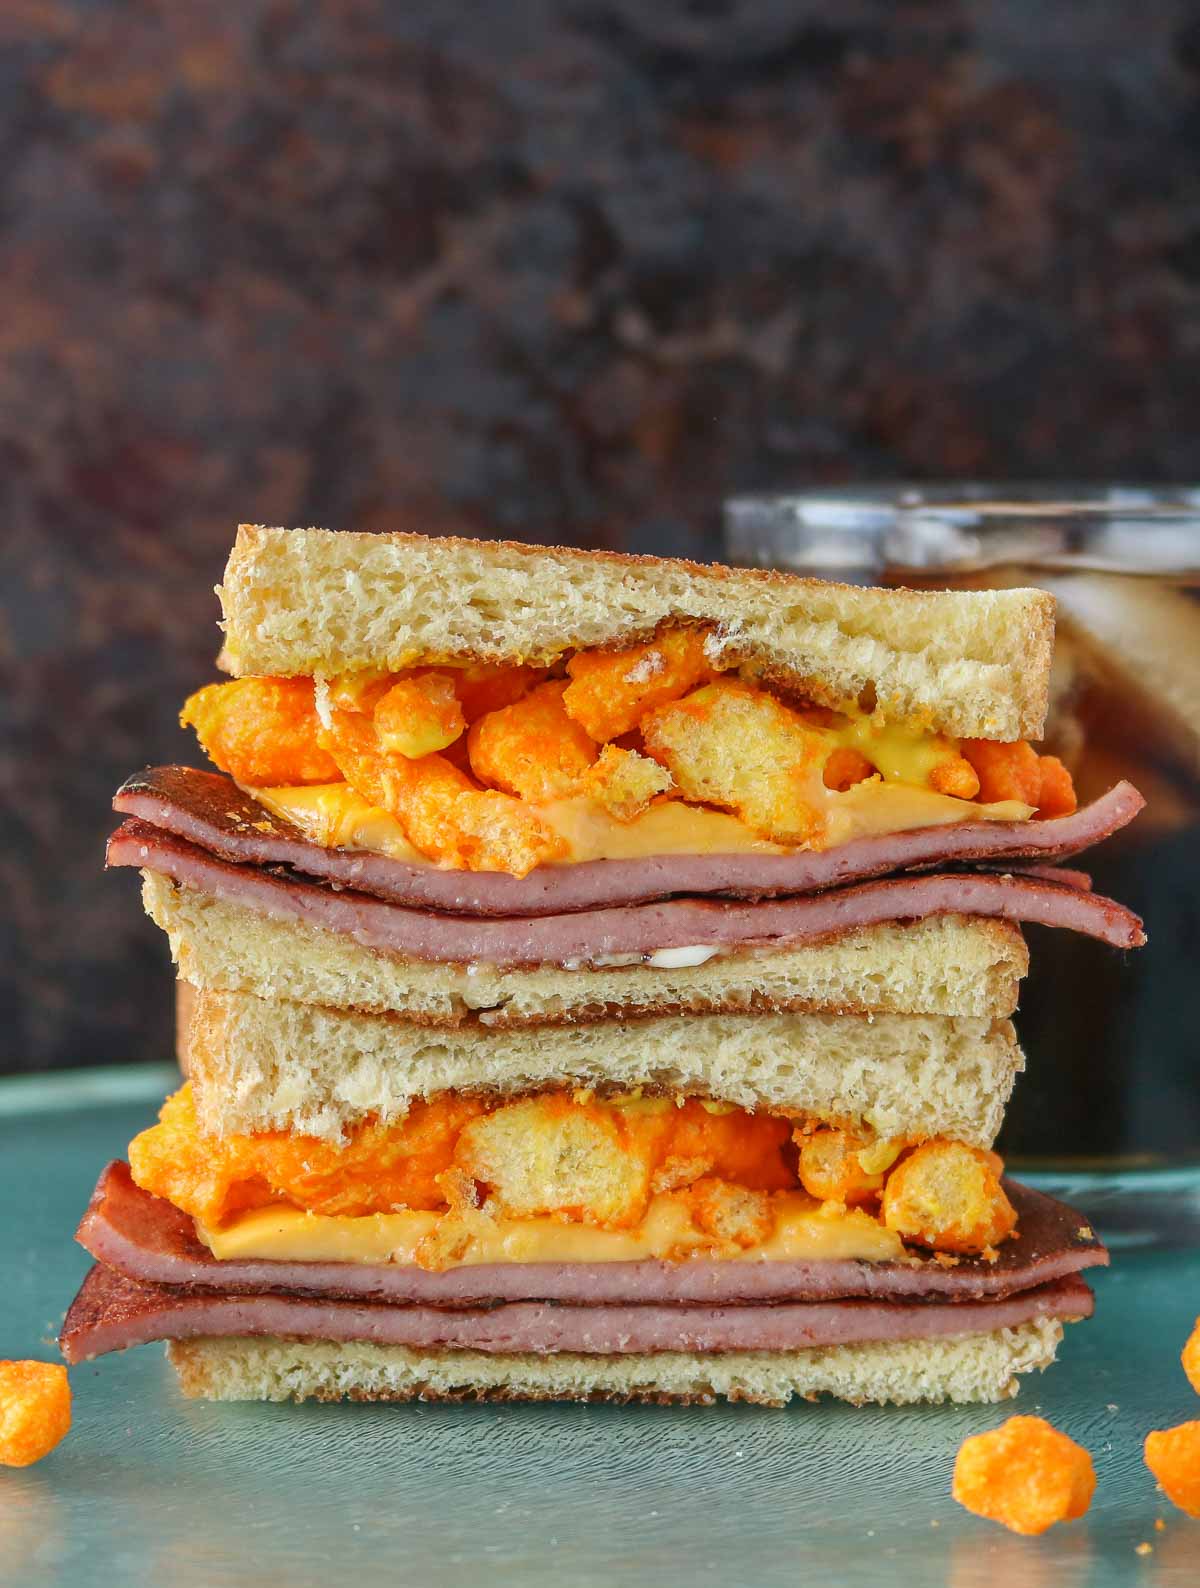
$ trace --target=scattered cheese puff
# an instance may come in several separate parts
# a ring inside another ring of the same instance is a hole
[[[583,777],[597,757],[597,744],[565,710],[563,697],[567,684],[562,680],[543,683],[511,705],[481,717],[472,725],[467,741],[472,769],[481,782],[530,801],[553,800],[577,793]]]
[[[192,726],[208,758],[239,783],[261,787],[331,782],[341,778],[336,762],[318,745],[318,724],[312,679],[255,677],[208,685],[189,697],[180,714],[180,726]]]
[[[670,791],[674,787],[671,773],[657,762],[632,750],[610,744],[605,746],[598,759],[585,775],[580,785],[582,790],[600,803],[615,820],[629,823],[645,812],[656,798]]]
[[[373,716],[380,746],[385,752],[415,759],[441,751],[451,744],[465,731],[466,723],[456,692],[453,679],[446,672],[428,671],[398,681],[379,698],[374,707]]]
[[[953,1140],[935,1139],[921,1144],[892,1171],[885,1184],[881,1206],[884,1223],[906,1240],[941,1251],[970,1255],[984,1254],[1014,1231],[1017,1216],[999,1181],[999,1161],[995,1155]]]
[[[963,739],[960,745],[961,755],[970,763],[979,779],[978,798],[985,803],[1014,800],[1037,808],[1041,795],[1041,773],[1037,754],[1026,741],[999,743],[978,739]]]
[[[1181,1354],[1181,1361],[1186,1375],[1193,1389],[1200,1394],[1200,1318],[1198,1318]]]
[[[1056,1523],[1080,1518],[1088,1509],[1097,1481],[1089,1453],[1040,1417],[1016,1416],[992,1431],[965,1439],[956,1456],[952,1489],[953,1498],[971,1512],[1023,1535],[1039,1535]]]
[[[1172,1503],[1192,1517],[1200,1519],[1200,1421],[1189,1421],[1168,1430],[1151,1432],[1147,1435],[1144,1446],[1144,1457],[1146,1464]]]
[[[44,1457],[63,1439],[71,1425],[71,1395],[66,1368],[62,1365],[28,1360],[20,1361],[0,1360],[0,1464],[16,1467],[28,1466]]]
[[[634,729],[648,710],[679,698],[714,674],[705,652],[705,641],[712,630],[701,628],[668,629],[652,643],[620,651],[591,651],[576,653],[566,666],[572,680],[563,699],[566,711],[598,743],[608,742]]]

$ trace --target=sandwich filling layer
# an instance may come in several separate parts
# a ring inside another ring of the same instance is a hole
[[[233,864],[184,839],[135,819],[126,822],[108,842],[110,866],[135,866],[267,914],[288,916],[348,934],[365,946],[422,960],[514,966],[547,964],[601,966],[619,956],[626,963],[647,962],[665,951],[813,943],[885,922],[926,918],[938,914],[972,915],[1062,927],[1126,949],[1145,942],[1140,919],[1118,903],[1091,892],[1085,874],[1046,867],[1034,874],[973,872],[889,877],[820,892],[744,901],[673,896],[660,902],[523,917],[472,917],[404,907],[368,895],[291,876],[268,867]]]
[[[811,893],[908,870],[976,864],[1012,867],[1053,863],[1096,845],[1133,820],[1145,803],[1131,784],[1123,783],[1072,814],[1017,823],[973,820],[891,834],[871,834],[828,851],[784,850],[768,845],[738,852],[657,855],[633,860],[598,860],[540,867],[522,878],[498,872],[444,871],[418,856],[405,861],[373,850],[327,847],[309,840],[293,822],[274,815],[224,776],[185,767],[151,767],[127,780],[114,797],[114,810],[137,820],[136,833],[152,828],[230,863],[280,868],[397,904],[478,916],[527,916],[575,912],[642,903],[676,894],[757,897]]]
[[[1074,1276],[1002,1299],[955,1303],[853,1300],[729,1307],[656,1305],[565,1307],[534,1300],[480,1309],[384,1305],[281,1295],[227,1296],[211,1292],[190,1293],[136,1282],[103,1267],[92,1268],[64,1323],[61,1345],[70,1362],[152,1341],[259,1335],[504,1354],[574,1352],[601,1355],[673,1351],[722,1352],[807,1349],[893,1340],[930,1339],[1018,1327],[1040,1319],[1076,1321],[1091,1315],[1094,1300],[1087,1284]]]
[[[371,851],[409,862],[421,857],[441,867],[525,875],[536,867],[671,854],[828,850],[861,837],[975,820],[1008,822],[1069,814],[1077,803],[1069,772],[1055,756],[1038,756],[1028,743],[955,738],[933,730],[928,719],[895,719],[868,690],[856,707],[834,712],[738,666],[713,627],[665,625],[650,642],[619,650],[575,650],[538,667],[432,662],[395,671],[304,677],[247,677],[205,687],[189,699],[181,714],[213,761],[268,810],[285,817],[317,845]]]
[[[195,1218],[197,1236],[218,1258],[411,1264],[437,1271],[463,1264],[718,1259],[899,1261],[914,1250],[951,1263],[964,1256],[991,1259],[1017,1229],[1017,1214],[1001,1183],[1002,1164],[995,1154],[951,1139],[881,1139],[849,1123],[744,1110],[708,1099],[554,1090],[516,1099],[448,1092],[414,1103],[403,1118],[384,1124],[368,1119],[336,1143],[281,1130],[215,1137],[201,1132],[187,1085],[165,1103],[159,1123],[130,1143],[133,1182]]]
[[[218,1255],[198,1237],[194,1218],[134,1184],[127,1164],[116,1162],[104,1169],[76,1238],[98,1262],[133,1279],[152,1284],[244,1294],[270,1292],[462,1307],[534,1299],[573,1305],[699,1303],[714,1305],[867,1298],[882,1300],[928,1297],[960,1302],[1012,1295],[1108,1262],[1107,1252],[1077,1212],[1034,1190],[1006,1179],[1004,1188],[1018,1216],[1019,1231],[1002,1244],[994,1261],[966,1257],[955,1263],[923,1260],[908,1253],[898,1260],[819,1257],[732,1262],[695,1253],[685,1261],[664,1260],[464,1263],[436,1270],[405,1262],[318,1261],[307,1248],[303,1259]]]

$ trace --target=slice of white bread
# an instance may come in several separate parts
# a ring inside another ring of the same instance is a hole
[[[593,1400],[712,1403],[719,1398],[780,1407],[796,1396],[812,1399],[824,1394],[855,1403],[991,1403],[1017,1394],[1017,1374],[1043,1369],[1053,1361],[1064,1327],[1056,1320],[1042,1319],[1012,1328],[933,1339],[832,1346],[791,1351],[593,1355],[574,1353],[504,1355],[472,1351],[419,1351],[407,1347],[263,1337],[201,1338],[168,1344],[167,1350],[185,1396],[218,1400],[299,1401],[307,1399],[372,1401],[439,1400]]]
[[[147,913],[167,934],[181,978],[200,987],[372,1012],[401,1012],[410,1021],[447,1026],[474,1020],[493,1027],[578,1022],[635,1014],[747,1012],[753,1010],[858,1013],[921,1013],[1004,1018],[1016,1008],[1019,981],[1028,969],[1028,951],[1019,929],[1007,922],[960,916],[932,917],[907,924],[885,924],[847,933],[821,944],[720,954],[699,965],[662,968],[640,964],[595,969],[548,966],[517,970],[406,959],[361,945],[350,936],[302,921],[273,917],[143,871],[143,900]]]
[[[890,719],[914,717],[953,735],[1005,740],[1041,737],[1053,638],[1053,598],[1041,591],[918,592],[861,588],[777,573],[505,542],[242,525],[220,587],[226,637],[220,665],[236,675],[328,675],[370,669],[395,670],[431,659],[548,663],[568,649],[618,646],[650,638],[662,623],[715,624],[714,660],[740,665],[833,708],[852,706],[867,692]]]
[[[426,1027],[389,1015],[364,1014],[238,993],[199,992],[188,1037],[187,1063],[200,1127],[214,1135],[281,1129],[337,1140],[346,1128],[373,1114],[385,1121],[404,1116],[413,1100],[449,1090],[516,1095],[562,1085],[627,1090],[641,1086],[671,1094],[699,1095],[749,1108],[858,1121],[883,1137],[944,1135],[988,1148],[998,1133],[1012,1085],[1024,1062],[1010,1021],[907,1015],[854,1016],[791,1014],[713,1015],[501,1030]]]

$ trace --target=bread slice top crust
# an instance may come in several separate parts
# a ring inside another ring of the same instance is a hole
[[[714,663],[742,666],[751,674],[834,709],[850,709],[866,698],[892,720],[914,720],[956,736],[1008,741],[1042,736],[1053,640],[1054,598],[1038,590],[927,592],[862,588],[767,571],[701,565],[679,560],[491,541],[242,525],[220,586],[226,640],[219,664],[233,675],[329,675],[452,660],[546,665],[570,649],[626,646],[651,638],[663,625],[711,624]]]

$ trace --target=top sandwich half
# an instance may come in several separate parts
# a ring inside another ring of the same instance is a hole
[[[1027,743],[1043,731],[1052,646],[1053,598],[1034,590],[940,593],[871,590],[757,571],[505,543],[242,526],[221,589],[226,640],[220,661],[235,681],[199,690],[183,711],[211,759],[268,809],[321,845],[367,850],[447,869],[525,876],[538,867],[675,854],[825,852],[858,838],[970,822],[1022,823],[1069,814],[1076,804],[1068,770]]]

